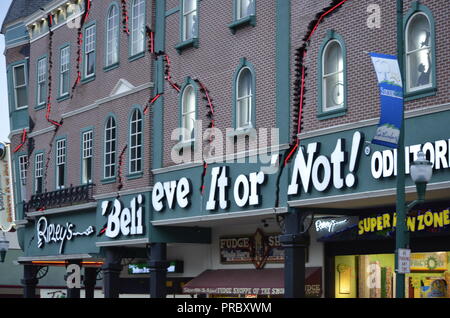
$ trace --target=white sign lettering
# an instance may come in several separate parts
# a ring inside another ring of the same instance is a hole
[[[77,288],[77,289],[81,288],[81,270],[79,265],[75,264],[70,264],[67,268],[66,273],[67,271],[67,278],[66,282],[67,286],[68,289],[72,289]]]
[[[121,201],[117,199],[113,202],[112,207],[110,201],[102,201],[102,216],[108,215],[107,225],[105,235],[110,238],[115,238],[121,234],[124,236],[135,235],[141,235],[144,233],[143,226],[143,208],[144,198],[141,194],[132,199],[130,203],[130,208],[123,208]]]
[[[191,191],[191,186],[189,181],[187,178],[183,178],[178,181],[170,181],[162,183],[160,182],[156,183],[153,189],[152,196],[152,204],[155,211],[160,212],[164,207],[163,199],[166,198],[166,203],[170,210],[174,208],[175,197],[179,207],[184,208],[188,207],[190,202],[188,196]]]
[[[425,154],[428,160],[432,163],[435,170],[446,169],[450,167],[450,140],[440,140],[433,143],[432,142],[428,142],[423,145],[418,144],[405,147],[405,170],[406,174],[410,174],[410,164],[417,159],[418,152],[422,150]],[[397,149],[389,150],[377,151],[372,154],[371,163],[371,171],[373,178],[377,179],[386,178],[397,176]]]
[[[69,241],[78,236],[90,236],[95,232],[95,228],[92,226],[88,227],[84,232],[73,232],[75,225],[69,222],[67,222],[65,226],[58,224],[48,224],[46,217],[41,217],[38,221],[36,226],[37,230],[38,248],[43,248],[45,244],[54,243],[60,243],[59,253],[63,254],[65,241]]]
[[[317,220],[315,223],[316,230],[317,232],[326,231],[330,233],[333,233],[335,229],[336,225],[337,226],[345,225],[348,221],[349,220],[345,219],[340,221],[334,220]]]
[[[306,151],[302,146],[299,150],[294,163],[292,179],[288,189],[288,195],[299,195],[299,177],[305,193],[309,193],[311,180],[313,186],[317,191],[322,192],[328,189],[332,180],[333,186],[337,189],[341,189],[345,186],[349,188],[354,187],[357,181],[355,174],[361,147],[364,137],[361,132],[354,132],[349,161],[348,172],[344,179],[343,172],[346,155],[344,144],[345,139],[338,139],[336,145],[335,149],[331,155],[330,159],[324,155],[316,156],[321,144],[317,143],[312,143],[308,145]]]

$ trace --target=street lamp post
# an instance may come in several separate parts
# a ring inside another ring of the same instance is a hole
[[[9,242],[6,238],[5,232],[1,231],[2,235],[0,239],[0,262],[3,263],[5,259],[6,253],[8,251],[9,247]]]
[[[396,245],[396,268],[399,268],[398,256],[399,249],[409,248],[409,236],[406,225],[407,214],[415,205],[425,202],[425,196],[426,188],[432,176],[432,163],[427,160],[425,154],[421,151],[418,152],[417,158],[410,167],[410,171],[411,177],[416,186],[418,198],[414,201],[406,205],[406,204],[399,210],[403,214],[397,213]],[[405,273],[397,273],[396,286],[396,298],[405,298]],[[396,190],[402,190],[404,196],[404,186],[403,189],[398,189]]]

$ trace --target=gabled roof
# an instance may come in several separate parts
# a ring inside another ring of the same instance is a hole
[[[32,14],[53,0],[13,0],[11,4],[4,20],[2,24],[1,33],[5,33],[4,26],[17,20],[28,16]]]

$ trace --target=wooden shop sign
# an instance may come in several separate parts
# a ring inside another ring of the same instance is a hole
[[[220,249],[220,258],[221,264],[254,264],[256,268],[263,268],[266,263],[284,263],[284,251],[279,240],[279,233],[266,234],[259,228],[254,235],[235,236],[231,237],[223,237],[219,239]]]

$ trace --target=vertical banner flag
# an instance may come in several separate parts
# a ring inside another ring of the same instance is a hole
[[[395,56],[373,53],[369,53],[376,71],[380,90],[380,102],[381,108],[380,121],[375,135],[371,143],[386,146],[392,148],[397,148],[398,144],[403,117],[403,111],[404,104],[402,79],[397,57]]]
[[[11,155],[10,145],[0,142],[0,230],[6,232],[10,231],[14,228],[15,224],[15,215],[14,204],[12,172]]]

